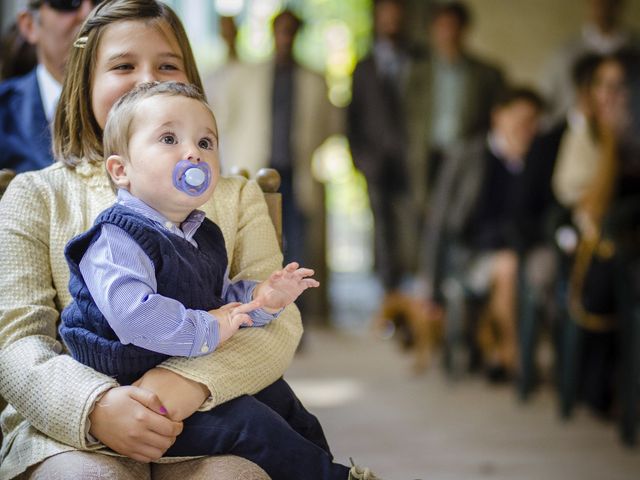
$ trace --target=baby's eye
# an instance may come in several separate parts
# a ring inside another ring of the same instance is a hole
[[[199,141],[198,145],[200,148],[207,149],[213,149],[214,144],[212,140],[208,138],[203,138]]]
[[[112,69],[117,70],[129,70],[133,68],[134,67],[130,64],[118,64]]]
[[[167,135],[163,135],[160,140],[161,142],[168,145],[172,145],[177,143],[176,137],[174,135],[170,134],[165,134]]]
[[[172,64],[163,64],[160,66],[160,70],[178,70],[178,68],[176,65]]]

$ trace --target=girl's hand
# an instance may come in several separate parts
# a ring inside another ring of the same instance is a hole
[[[265,281],[261,283],[255,288],[253,296],[260,304],[264,310],[270,313],[275,313],[294,302],[303,291],[309,288],[319,287],[319,282],[310,277],[314,274],[313,270],[305,268],[300,268],[298,263],[292,262],[283,269],[275,272]]]
[[[116,452],[138,461],[146,463],[160,458],[175,441],[176,437],[181,433],[183,426],[181,422],[173,421],[166,416],[166,410],[155,393],[133,386],[113,387],[107,391],[96,404],[89,417],[91,424],[90,431],[91,435]]]

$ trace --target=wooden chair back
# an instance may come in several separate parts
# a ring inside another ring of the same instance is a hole
[[[0,197],[2,196],[7,187],[11,180],[15,177],[16,173],[14,171],[7,169],[0,169]]]
[[[255,174],[255,179],[262,190],[266,201],[271,219],[274,225],[280,248],[282,249],[282,199],[281,195],[278,191],[280,187],[281,179],[280,175],[275,169],[269,168],[262,168]],[[230,174],[237,175],[249,178],[249,174],[246,169],[238,168],[232,168]]]

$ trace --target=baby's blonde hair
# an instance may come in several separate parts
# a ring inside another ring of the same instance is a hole
[[[125,94],[114,104],[109,113],[106,122],[103,135],[103,153],[105,161],[110,155],[120,155],[128,162],[128,147],[132,132],[131,128],[139,105],[145,100],[157,96],[181,96],[199,101],[210,113],[217,133],[217,127],[214,114],[201,92],[195,85],[173,82],[148,82],[140,84]]]

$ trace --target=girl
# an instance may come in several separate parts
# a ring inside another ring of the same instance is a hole
[[[261,470],[248,462],[226,457],[192,460],[183,465],[144,465],[163,456],[183,427],[160,413],[159,399],[146,390],[131,386],[125,387],[64,355],[55,334],[60,312],[70,301],[63,247],[69,239],[90,227],[96,215],[115,200],[102,166],[102,131],[110,107],[120,96],[141,82],[175,80],[202,87],[186,34],[173,10],[154,0],[117,0],[100,3],[88,17],[70,54],[66,78],[54,124],[54,151],[59,162],[47,169],[16,176],[0,202],[1,229],[0,280],[0,394],[10,404],[1,415],[4,436],[0,478],[11,479],[27,471],[26,479],[38,473],[64,474],[65,478],[87,478],[87,471],[100,471],[108,478],[238,478],[243,471],[257,479],[265,477]],[[241,395],[257,393],[281,377],[294,354],[302,329],[298,311],[291,305],[281,315],[278,322],[234,336],[234,352],[221,350],[215,357],[173,358],[147,373],[144,381],[165,397],[165,404],[186,417],[199,408],[209,408]],[[213,199],[202,209],[220,226],[226,241],[232,278],[263,278],[280,267],[282,259],[261,192],[256,184],[235,178],[221,180]],[[85,452],[98,448],[99,442],[129,458],[115,457]]]

